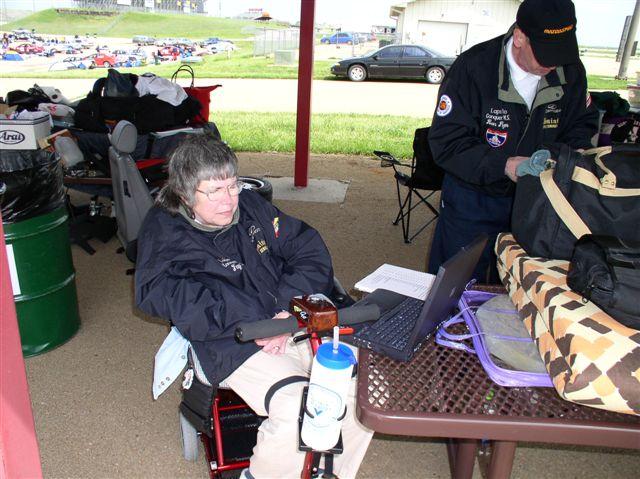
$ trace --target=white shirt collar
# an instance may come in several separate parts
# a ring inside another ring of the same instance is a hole
[[[508,41],[506,47],[506,53],[509,70],[513,81],[516,82],[520,82],[526,78],[530,78],[532,80],[539,81],[541,77],[532,73],[530,73],[524,70],[518,65],[513,56],[513,36]]]

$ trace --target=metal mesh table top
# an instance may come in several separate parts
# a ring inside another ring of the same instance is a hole
[[[437,345],[432,337],[408,363],[398,362],[381,355],[361,350],[359,362],[359,408],[384,414],[407,413],[423,416],[442,414],[452,414],[480,418],[484,421],[503,418],[556,419],[566,421],[593,421],[601,423],[620,423],[636,425],[640,431],[640,417],[616,413],[579,405],[566,401],[552,388],[504,387],[498,385],[489,378],[475,355]]]

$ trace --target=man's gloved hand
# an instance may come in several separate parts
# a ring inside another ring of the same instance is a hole
[[[528,160],[526,160],[519,164],[516,169],[516,175],[519,177],[526,175],[539,176],[541,172],[548,168],[548,163],[551,158],[551,154],[549,150],[544,149],[535,151]]]

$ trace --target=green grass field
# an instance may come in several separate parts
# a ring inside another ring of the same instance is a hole
[[[240,20],[192,15],[127,12],[111,16],[99,15],[85,15],[65,13],[59,13],[53,9],[38,12],[14,22],[2,25],[1,30],[8,31],[19,28],[34,29],[39,33],[61,35],[83,35],[88,34],[109,37],[131,38],[135,35],[146,35],[158,38],[165,37],[182,37],[196,39],[202,39],[213,36],[232,39],[241,39],[251,37],[255,28],[255,22],[248,20]],[[270,28],[284,28],[284,25],[270,23]]]
[[[253,56],[251,43],[245,41],[236,43],[240,46],[240,50],[233,52],[229,59],[225,53],[214,55],[204,56],[202,64],[192,64],[196,78],[235,78],[258,79],[295,79],[298,75],[297,65],[291,66],[275,66],[273,57]],[[32,72],[8,71],[9,65],[5,64],[3,68],[2,76],[9,78],[13,77],[26,78],[60,78],[64,79],[83,78],[100,78],[106,75],[105,69],[56,71],[50,72]],[[596,75],[588,75],[587,79],[590,90],[624,90],[627,86],[627,81]],[[142,67],[123,69],[122,71],[139,74],[150,72],[163,77],[169,78],[180,65],[174,62],[157,65],[150,64]],[[330,60],[320,60],[314,62],[314,79],[343,81],[330,73],[330,67],[334,62]]]
[[[254,78],[274,79],[279,78],[290,79],[297,78],[298,74],[297,66],[275,66],[273,58],[261,57],[253,57],[251,44],[241,41],[236,44],[240,46],[240,50],[233,52],[229,59],[225,53],[203,56],[203,63],[191,65],[197,78]],[[93,69],[44,72],[33,72],[7,71],[10,65],[3,65],[2,77],[37,78],[61,78],[65,79],[82,78],[100,78],[106,75],[106,70],[102,68]],[[159,65],[150,64],[141,67],[123,69],[119,71],[139,74],[150,72],[163,77],[169,78],[181,64],[174,62],[167,62]],[[331,79],[335,78],[330,72],[330,67],[333,61],[326,61],[314,62],[314,79]]]
[[[410,159],[413,153],[412,144],[415,129],[430,125],[431,120],[399,116],[348,114],[312,114],[310,151],[315,154],[339,154],[373,156],[373,150],[385,150],[399,158]],[[233,112],[214,112],[210,116],[218,127],[224,140],[236,151],[267,152],[295,152],[295,139],[296,117],[295,113]]]

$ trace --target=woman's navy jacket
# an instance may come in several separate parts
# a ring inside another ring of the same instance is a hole
[[[305,223],[282,212],[253,191],[243,190],[239,198],[239,223],[222,232],[206,232],[195,228],[182,215],[172,215],[162,208],[154,207],[146,217],[139,235],[135,279],[135,293],[137,306],[148,314],[170,320],[192,344],[208,379],[214,384],[222,380],[259,349],[254,342],[239,344],[233,336],[238,322],[264,320],[289,307],[290,298],[299,294],[330,293],[333,283],[333,272],[330,255],[318,232]]]

